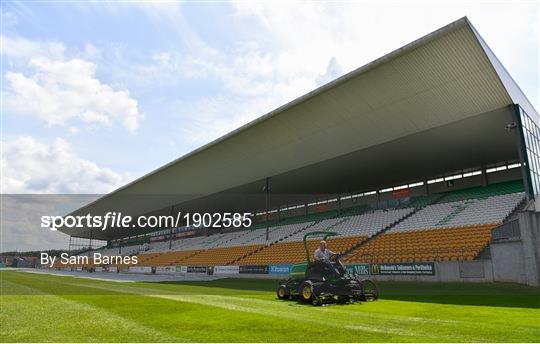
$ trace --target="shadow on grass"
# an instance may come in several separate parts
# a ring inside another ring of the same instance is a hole
[[[462,305],[503,307],[540,308],[540,288],[510,283],[427,283],[405,282],[379,282],[379,286],[381,298],[387,300],[431,303]]]
[[[397,282],[376,282],[379,289],[380,299],[385,300],[462,305],[505,307],[540,308],[540,288],[510,283],[437,283]],[[276,292],[278,280],[262,280],[238,278],[226,278],[221,280],[207,281],[169,282],[155,282],[160,284],[196,286],[206,288],[221,288],[242,291]]]

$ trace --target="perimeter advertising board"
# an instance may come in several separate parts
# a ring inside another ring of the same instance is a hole
[[[130,266],[128,271],[130,272],[137,273],[152,273],[152,267],[148,266]]]
[[[269,265],[268,269],[268,273],[271,274],[288,275],[291,271],[292,264],[281,264],[279,265]]]
[[[370,269],[370,268],[369,264],[353,264],[351,265],[347,265],[346,268],[348,273],[354,275],[369,275]]]
[[[187,266],[176,266],[176,272],[183,273],[187,273]]]
[[[156,267],[156,273],[161,274],[169,274],[176,273],[176,267],[174,266],[160,266]]]
[[[246,266],[240,266],[239,269],[239,273],[242,274],[268,274],[268,265],[248,265]]]
[[[434,263],[390,263],[386,264],[370,264],[370,273],[373,275],[435,275]]]
[[[188,266],[187,269],[187,273],[207,273],[207,267],[205,266]]]
[[[239,266],[215,266],[213,272],[215,274],[239,274]]]

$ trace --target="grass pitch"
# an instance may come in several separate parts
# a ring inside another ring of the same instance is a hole
[[[316,307],[291,301],[278,301],[275,295],[276,281],[240,279],[226,279],[207,282],[157,283],[132,282],[124,283],[0,270],[1,285],[0,340],[4,342],[203,342],[404,342],[411,341],[444,342],[540,342],[540,289],[512,284],[392,283],[379,283],[381,299],[376,302]]]

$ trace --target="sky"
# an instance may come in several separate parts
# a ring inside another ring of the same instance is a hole
[[[233,2],[67,1],[1,1],[1,91],[2,194],[96,194],[109,192],[332,80],[457,19],[467,16],[536,108],[539,104],[539,1],[361,1],[353,2],[245,1]],[[4,240],[4,248],[21,245],[20,239]]]

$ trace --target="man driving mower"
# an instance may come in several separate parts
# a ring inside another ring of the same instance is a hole
[[[315,250],[314,255],[314,260],[317,261],[323,261],[330,262],[330,258],[335,254],[334,252],[326,248],[327,245],[325,240],[321,240],[319,244],[319,247]]]
[[[317,262],[328,265],[334,268],[338,269],[338,272],[345,272],[345,268],[339,260],[340,256],[336,253],[328,249],[327,248],[327,244],[325,240],[320,240],[319,247],[315,250],[314,255],[314,261]]]

